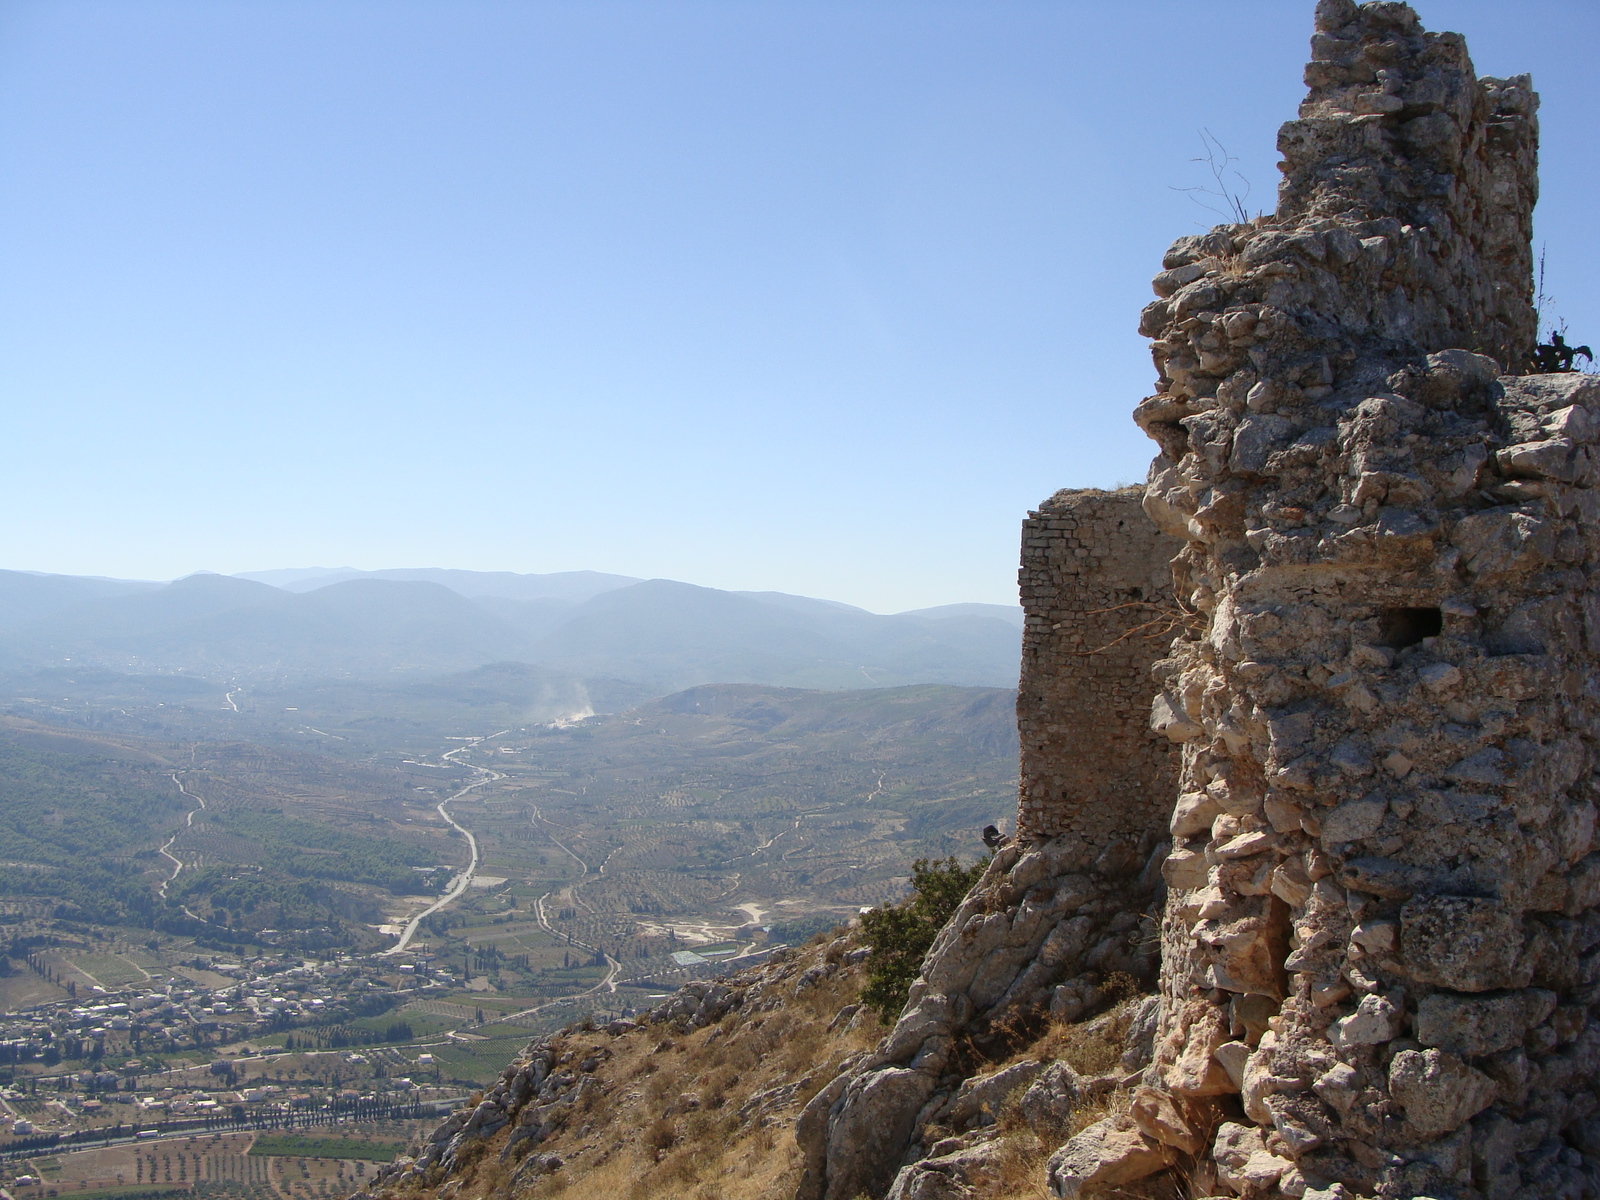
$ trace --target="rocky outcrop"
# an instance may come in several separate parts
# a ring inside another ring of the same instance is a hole
[[[1148,728],[1149,667],[1160,658],[1179,610],[1174,607],[1167,561],[1183,543],[1153,527],[1141,508],[1142,489],[1063,491],[1050,498],[1025,524],[1020,579],[1026,622],[1017,709],[1023,761],[1017,844],[1004,848],[934,944],[902,1015],[879,1046],[811,1100],[797,1130],[805,1163],[798,1200],[854,1200],[859,1193],[883,1194],[902,1167],[929,1156],[980,1063],[963,1046],[991,1050],[1031,1022],[1069,1022],[1106,1006],[1105,981],[1116,973],[1153,984],[1162,880],[1158,868],[1167,851],[1166,816],[1176,784],[1177,755],[1171,737]],[[948,1171],[916,1187],[951,1189]]]
[[[796,1195],[802,1200],[852,1200],[861,1193],[883,1194],[902,1167],[931,1154],[926,1131],[994,1100],[968,1078],[975,1064],[961,1044],[999,1041],[1050,1016],[1068,1022],[1104,1004],[1103,981],[1113,975],[1153,978],[1156,948],[1154,923],[1124,901],[1129,894],[1149,896],[1159,883],[1157,854],[1129,868],[1123,857],[1092,856],[1076,838],[1062,837],[1038,844],[1004,847],[932,946],[902,1015],[883,1041],[811,1099],[796,1129],[805,1169]],[[1023,1073],[1009,1077],[1020,1087]]]

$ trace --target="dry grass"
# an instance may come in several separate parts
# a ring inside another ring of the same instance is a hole
[[[841,1007],[854,1001],[862,983],[859,969],[841,965],[835,974],[796,997],[786,992],[783,1007],[764,1013],[733,1012],[716,1026],[681,1034],[658,1025],[614,1039],[603,1033],[571,1033],[563,1039],[575,1062],[603,1048],[611,1055],[595,1074],[607,1086],[531,1154],[560,1156],[564,1166],[554,1173],[516,1180],[518,1161],[499,1161],[509,1129],[483,1144],[471,1167],[451,1176],[462,1181],[450,1200],[661,1200],[789,1200],[798,1178],[798,1153],[792,1137],[792,1122],[805,1103],[832,1078],[843,1058],[873,1045],[884,1031],[869,1017],[857,1031],[826,1029]],[[755,1093],[804,1079],[791,1103],[743,1118],[738,1111]],[[801,969],[825,960],[827,938],[799,951]],[[417,1188],[397,1193],[395,1200],[422,1200],[437,1188]],[[793,976],[779,988],[793,988]]]
[[[1120,1089],[1104,1093],[1076,1107],[1062,1128],[1041,1130],[1030,1128],[1021,1116],[1020,1091],[1012,1095],[997,1115],[997,1128],[1001,1142],[995,1177],[974,1187],[974,1200],[1054,1200],[1045,1183],[1045,1166],[1051,1154],[1070,1138],[1096,1122],[1127,1111],[1131,1094]],[[1051,1022],[1040,1035],[1003,1058],[984,1065],[984,1072],[1025,1060],[1065,1061],[1078,1074],[1085,1077],[1119,1073],[1126,1032],[1135,1008],[1142,999],[1131,979],[1118,989],[1124,997],[1106,1013],[1078,1023]],[[1178,1197],[1185,1194],[1165,1179],[1139,1185],[1146,1190],[1109,1193],[1148,1200],[1152,1197]]]
[[[561,1049],[574,1061],[605,1052],[595,1077],[603,1084],[557,1132],[530,1153],[560,1156],[564,1165],[555,1173],[517,1177],[520,1161],[499,1159],[509,1129],[480,1145],[470,1166],[450,1176],[453,1200],[790,1200],[800,1165],[791,1127],[799,1111],[835,1074],[843,1058],[873,1046],[885,1030],[868,1014],[858,1029],[827,1027],[842,1006],[856,1002],[862,982],[860,970],[840,964],[833,975],[796,997],[789,991],[799,970],[783,984],[784,1005],[767,1013],[736,1011],[711,1028],[679,1034],[659,1025],[615,1038],[599,1032],[566,1034]],[[984,1073],[1023,1059],[1063,1060],[1082,1076],[1119,1073],[1122,1041],[1139,996],[1131,979],[1110,1011],[1078,1024],[1020,1023],[987,1039],[988,1053],[968,1046],[972,1073]],[[976,1188],[976,1200],[1051,1200],[1045,1184],[1045,1162],[1057,1147],[1089,1124],[1127,1109],[1128,1094],[1116,1089],[1080,1106],[1060,1130],[1033,1130],[1021,1118],[1018,1092],[997,1115],[1000,1146],[992,1175]],[[802,1084],[788,1103],[742,1117],[739,1111],[755,1094],[795,1082]],[[828,959],[830,945],[825,939],[799,950],[800,970]],[[438,1179],[430,1186],[400,1190],[384,1200],[428,1200],[440,1191]],[[1175,1198],[1170,1180],[1142,1184],[1141,1200]]]

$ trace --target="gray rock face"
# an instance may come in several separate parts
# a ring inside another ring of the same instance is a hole
[[[1392,1097],[1403,1107],[1407,1124],[1424,1138],[1453,1132],[1496,1099],[1497,1087],[1493,1080],[1453,1056],[1435,1049],[1424,1051],[1405,1050],[1396,1055],[1389,1068],[1389,1086]]]
[[[1077,1074],[1065,1062],[1054,1062],[1045,1067],[1023,1093],[1019,1105],[1024,1121],[1041,1137],[1052,1136],[1063,1130],[1083,1098],[1083,1088]]]
[[[1528,989],[1498,994],[1467,996],[1438,992],[1424,998],[1419,1005],[1415,1018],[1415,1036],[1421,1043],[1461,1057],[1474,1058],[1495,1054],[1520,1046],[1528,1032],[1545,1021],[1555,1010],[1558,998],[1555,993],[1539,989]]]
[[[1073,998],[1071,1016],[1104,999],[1096,980],[1114,971],[1153,975],[1152,948],[1137,944],[1138,908],[1128,900],[1152,888],[1155,871],[1139,871],[1130,879],[1115,861],[1087,861],[1081,839],[1065,837],[1003,848],[931,947],[903,1014],[872,1053],[851,1066],[809,1103],[796,1128],[805,1165],[796,1200],[849,1200],[881,1192],[903,1161],[920,1159],[931,1150],[922,1137],[928,1125],[962,1128],[992,1119],[1005,1097],[1028,1086],[1045,1064],[1019,1064],[997,1075],[965,1081],[951,1075],[956,1037],[978,1037],[1013,1016],[1048,1009],[1061,992]],[[1034,1112],[1074,1106],[1059,1072],[1063,1093],[1051,1099],[1035,1097]],[[1158,1005],[1151,1004],[1138,1014],[1145,1046],[1153,1032]],[[1148,1054],[1136,1036],[1130,1044],[1135,1061]]]
[[[1042,1061],[1030,1060],[1011,1065],[995,1072],[971,1078],[962,1083],[942,1115],[944,1121],[957,1130],[995,1124],[1004,1103],[1018,1090],[1028,1087],[1046,1066]]]
[[[999,1174],[997,1160],[1003,1149],[998,1142],[990,1141],[967,1148],[957,1149],[923,1159],[902,1169],[887,1194],[886,1200],[966,1200],[991,1190]]]
[[[893,1180],[918,1116],[935,1089],[937,1079],[926,1072],[905,1068],[891,1068],[858,1076],[845,1090],[837,1117],[830,1126],[826,1157],[826,1174],[830,1197],[838,1191],[851,1197],[861,1192],[880,1195]],[[845,1194],[841,1183],[853,1189]]]

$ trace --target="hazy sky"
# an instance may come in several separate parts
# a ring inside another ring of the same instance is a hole
[[[1154,377],[1134,323],[1167,242],[1218,220],[1174,188],[1201,183],[1198,130],[1208,128],[1237,156],[1255,208],[1273,206],[1276,128],[1299,102],[1312,0],[1073,0],[640,2],[7,0],[0,8],[0,506],[0,567],[155,578],[287,566],[432,566],[523,571],[594,569],[833,597],[883,611],[962,600],[1012,600],[1018,520],[1054,488],[1142,479],[1152,448],[1127,417]],[[1600,343],[1596,218],[1600,5],[1591,0],[1440,0],[1418,4],[1427,26],[1464,31],[1481,74],[1532,73],[1545,105],[1539,240],[1549,247],[1549,290],[1580,340]]]

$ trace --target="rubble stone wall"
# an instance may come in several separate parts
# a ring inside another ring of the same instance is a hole
[[[1154,1063],[1131,1114],[1149,1145],[1193,1155],[1192,1186],[1251,1197],[1600,1197],[1600,1021],[1600,856],[1593,853],[1600,722],[1600,380],[1578,374],[1517,376],[1534,344],[1529,235],[1536,180],[1537,99],[1526,78],[1477,80],[1459,35],[1426,33],[1406,4],[1321,0],[1301,116],[1279,134],[1285,174],[1277,214],[1174,243],[1143,318],[1161,380],[1135,416],[1163,451],[1153,464],[1145,507],[1163,528],[1189,543],[1174,565],[1179,596],[1207,617],[1161,664],[1153,723],[1184,744],[1162,939],[1162,1016]],[[1063,1154],[1051,1179],[1061,1195],[1075,1192]]]
[[[1173,608],[1192,615],[1159,662],[1088,654],[1132,627],[1133,545],[1161,543],[1122,518],[1127,494],[1060,493],[1028,520],[1022,581],[1028,618],[1019,711],[1024,756],[1019,831],[930,950],[905,1012],[878,1048],[819,1092],[803,1119],[809,1166],[798,1200],[836,1200],[935,1186],[927,1129],[960,1086],[963,1050],[1030,1010],[1068,1019],[1092,1008],[1106,971],[1146,972],[1150,944],[1137,915],[1167,885],[1159,935],[1159,1006],[1150,1065],[1124,1080],[1127,1101],[1051,1156],[1047,1183],[1062,1200],[1119,1194],[1338,1200],[1600,1198],[1600,853],[1595,853],[1600,730],[1600,378],[1525,374],[1536,340],[1530,235],[1537,184],[1537,98],[1527,77],[1478,80],[1460,35],[1428,33],[1406,3],[1319,0],[1300,116],[1279,132],[1284,177],[1275,213],[1177,240],[1165,255],[1139,330],[1150,338],[1159,381],[1134,418],[1159,446],[1141,503],[1172,548]],[[1121,711],[1147,688],[1150,729],[1182,747],[1176,785],[1147,795],[1161,758]],[[1121,736],[1137,753],[1095,753]]]
[[[1024,523],[1021,587],[1026,619],[1018,715],[1023,750],[1018,837],[998,851],[982,879],[931,947],[901,1017],[873,1052],[852,1063],[811,1100],[796,1126],[805,1166],[795,1200],[855,1200],[862,1195],[931,1196],[939,1178],[897,1174],[931,1154],[945,1113],[959,1102],[975,1049],[991,1050],[1004,1042],[1010,1027],[1046,1016],[1067,1022],[1108,1005],[1106,984],[1116,973],[1154,982],[1161,875],[1179,756],[1168,735],[1149,729],[1150,666],[1164,654],[1173,615],[1170,560],[1184,542],[1158,530],[1142,507],[1143,489],[1060,491]]]
[[[1164,655],[1178,611],[1173,603],[1170,562],[1184,542],[1160,531],[1142,510],[1143,489],[1064,490],[1052,496],[1024,521],[1019,581],[1025,621],[1017,715],[1022,750],[1018,834],[1027,841],[1069,835],[1103,849],[1119,842],[1136,848],[1151,830],[1163,832],[1176,788],[1178,757],[1170,740],[1149,728],[1150,667]]]

